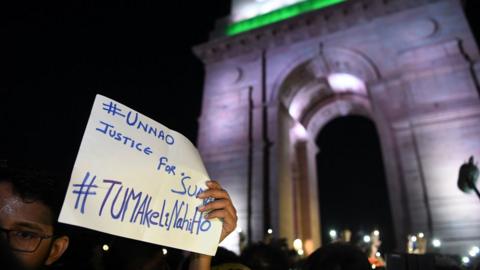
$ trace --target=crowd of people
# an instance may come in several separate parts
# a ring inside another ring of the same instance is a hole
[[[372,246],[366,250],[351,244],[346,235],[338,241],[327,244],[305,257],[290,249],[285,240],[269,239],[263,242],[251,244],[245,247],[239,255],[220,247],[214,257],[197,254],[100,233],[89,230],[58,223],[57,219],[66,189],[64,181],[60,181],[55,177],[39,171],[25,168],[11,168],[4,162],[0,162],[0,269],[21,269],[28,270],[43,269],[140,270],[160,270],[164,269],[179,270],[207,269],[226,270],[312,270],[316,269],[333,270],[365,270],[386,267],[383,261],[371,261],[380,244],[379,239],[372,241]],[[216,203],[209,205],[208,209],[216,211],[216,215],[221,217],[224,223],[221,240],[235,230],[237,218],[235,209],[227,193],[218,182],[213,181],[208,184],[209,189],[204,194],[216,198]],[[434,269],[460,269],[454,263],[446,267]],[[410,269],[404,265],[394,269]]]

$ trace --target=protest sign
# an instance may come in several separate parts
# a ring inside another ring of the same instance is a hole
[[[79,226],[115,235],[214,256],[217,248],[222,227],[221,221],[217,219],[206,220],[198,207],[209,202],[195,197],[207,188],[205,182],[210,179],[198,152],[191,142],[182,135],[119,103],[97,94],[73,170],[65,199],[59,218],[60,222]]]

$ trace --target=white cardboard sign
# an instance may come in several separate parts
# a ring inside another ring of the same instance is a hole
[[[214,256],[217,248],[222,227],[220,219],[206,220],[198,208],[209,201],[197,199],[196,195],[206,189],[205,181],[210,179],[198,152],[191,142],[182,135],[119,103],[97,94],[73,170],[65,199],[59,218],[60,222],[79,226],[115,235]]]

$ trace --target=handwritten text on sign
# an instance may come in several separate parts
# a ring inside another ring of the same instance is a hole
[[[222,227],[219,220],[206,220],[197,207],[209,201],[197,199],[197,195],[206,189],[205,183],[209,178],[197,150],[184,136],[121,104],[97,94],[74,167],[66,197],[58,221],[125,237],[205,254],[213,255],[216,250]]]

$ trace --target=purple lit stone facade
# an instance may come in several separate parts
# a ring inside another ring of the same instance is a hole
[[[289,244],[298,237],[314,247],[320,246],[319,206],[315,157],[317,150],[314,140],[325,124],[335,118],[348,115],[363,115],[375,122],[380,138],[398,250],[405,250],[406,234],[423,232],[429,237],[437,237],[442,240],[442,252],[465,253],[470,246],[480,241],[480,204],[475,196],[461,193],[456,187],[459,166],[471,155],[480,158],[480,110],[479,87],[480,71],[479,52],[463,12],[461,2],[457,0],[351,0],[342,4],[302,15],[292,19],[232,37],[213,37],[208,43],[197,46],[194,51],[205,64],[206,75],[198,141],[199,149],[212,177],[220,180],[230,192],[238,210],[239,225],[252,241],[263,239],[267,228],[272,228],[274,236],[287,238]],[[331,88],[327,78],[331,74],[350,74],[364,82],[365,91],[341,91]]]

